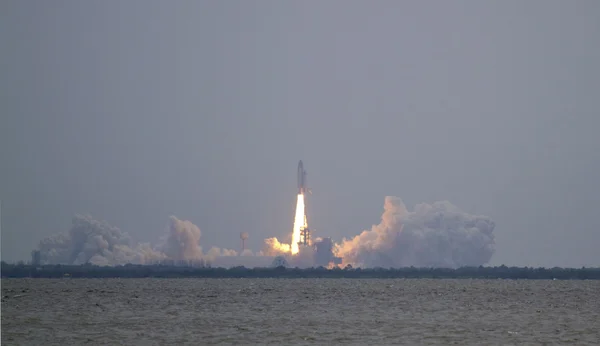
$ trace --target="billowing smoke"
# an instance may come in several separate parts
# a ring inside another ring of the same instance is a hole
[[[446,201],[430,204],[418,204],[413,212],[409,212],[400,198],[387,196],[385,200],[381,223],[348,240],[344,239],[341,244],[336,245],[337,255],[343,259],[343,265],[349,264],[362,267],[445,267],[478,266],[487,263],[494,252],[494,222],[484,216],[471,215],[461,211],[457,207]]]
[[[262,251],[260,252],[266,256],[282,256],[290,254],[291,250],[290,244],[284,243],[280,243],[276,237],[274,237],[265,239]]]
[[[153,249],[147,244],[140,244],[134,247],[131,246],[131,239],[127,233],[102,221],[94,220],[90,215],[77,215],[73,218],[71,229],[67,232],[55,235],[42,240],[39,245],[40,254],[42,262],[54,264],[79,264],[90,263],[104,265],[119,263],[145,263],[150,260],[163,258],[166,256]]]
[[[303,247],[293,256],[290,244],[282,243],[276,238],[265,239],[263,250],[256,254],[246,249],[239,257],[236,251],[212,247],[205,253],[200,244],[201,230],[191,222],[170,217],[167,232],[155,247],[147,243],[133,244],[128,234],[115,227],[86,215],[76,215],[73,219],[72,228],[67,232],[52,236],[41,241],[39,245],[41,263],[53,264],[81,264],[88,263],[103,265],[168,263],[186,261],[209,263],[226,266],[246,265],[250,266],[263,265],[276,255],[285,257],[290,266],[304,267],[342,265],[350,264],[355,267],[446,267],[477,266],[487,263],[494,252],[494,223],[488,217],[466,214],[447,201],[416,205],[414,212],[409,212],[399,197],[386,197],[381,223],[350,239],[345,239],[339,244],[334,245],[330,238],[316,239],[310,248]]]
[[[201,232],[199,228],[189,221],[180,220],[173,216],[170,217],[169,232],[165,242],[161,249],[168,258],[174,260],[184,260],[201,259],[203,256],[202,249],[200,245],[200,240]]]
[[[157,263],[165,260],[182,261],[209,260],[219,256],[235,256],[238,254],[233,250],[220,249],[213,246],[205,255],[200,245],[201,230],[189,221],[180,220],[171,215],[168,231],[160,244],[154,247],[147,243],[133,245],[129,235],[103,221],[98,221],[87,215],[76,215],[73,219],[71,229],[67,232],[58,234],[42,240],[39,245],[41,263],[56,264],[80,264],[89,263],[98,265],[141,264]]]

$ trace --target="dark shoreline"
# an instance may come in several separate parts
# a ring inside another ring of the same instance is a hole
[[[253,268],[237,267],[228,269],[222,268],[155,265],[129,265],[112,267],[88,265],[53,265],[35,266],[23,264],[12,264],[1,262],[1,278],[8,278],[414,278],[451,279],[511,279],[570,280],[600,280],[600,268],[546,268],[512,267],[501,266],[495,267],[465,267],[456,269],[438,268],[367,268],[326,269],[322,267],[305,269],[280,267],[276,268]]]

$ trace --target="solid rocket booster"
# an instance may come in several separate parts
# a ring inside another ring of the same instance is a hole
[[[297,177],[298,181],[298,186],[299,192],[297,193],[304,195],[307,189],[306,186],[306,176],[307,174],[303,167],[302,159],[301,161],[300,159],[298,166],[298,173]]]

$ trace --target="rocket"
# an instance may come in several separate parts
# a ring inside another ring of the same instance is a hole
[[[307,174],[303,167],[303,164],[301,159],[298,164],[298,174],[297,172],[298,186],[299,191],[298,194],[304,195],[307,191],[309,192],[306,186],[306,176]]]

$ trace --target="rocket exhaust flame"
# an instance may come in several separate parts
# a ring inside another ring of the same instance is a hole
[[[298,194],[297,198],[297,202],[295,214],[292,237],[291,252],[293,255],[299,253],[299,244],[301,232],[300,232],[302,227],[305,226],[306,219],[305,215],[304,194]]]
[[[297,176],[298,192],[295,214],[292,236],[291,250],[291,254],[294,255],[299,252],[299,243],[302,237],[302,229],[308,228],[306,219],[305,206],[304,195],[307,190],[306,183],[306,177],[307,173],[304,169],[302,160],[300,160],[298,164]]]

